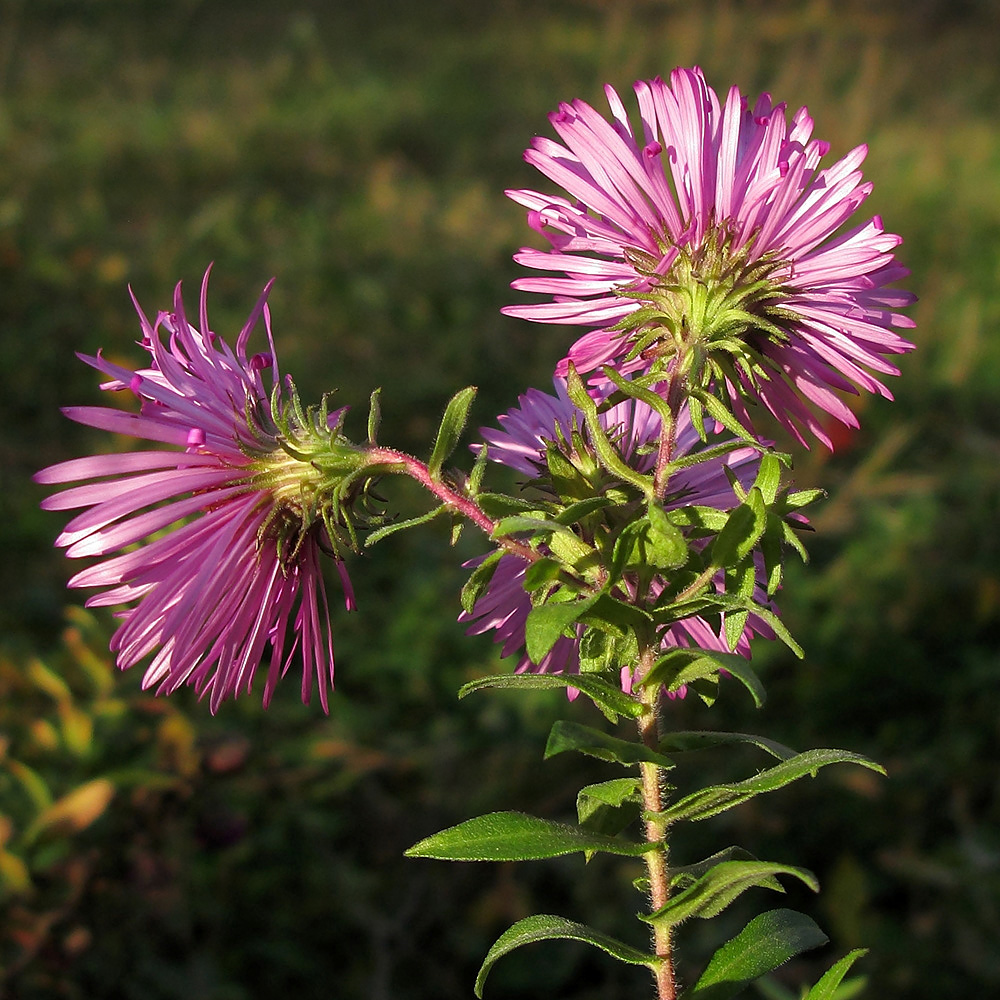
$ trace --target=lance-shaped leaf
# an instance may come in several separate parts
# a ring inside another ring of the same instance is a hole
[[[428,471],[432,479],[437,479],[440,475],[443,464],[453,452],[465,427],[471,405],[476,395],[476,387],[469,386],[456,393],[449,402],[443,416],[428,464]]]
[[[477,495],[477,502],[483,511],[491,518],[497,519],[516,514],[532,513],[541,514],[537,502],[531,502],[504,494],[484,492]],[[486,448],[481,448],[481,453],[485,452]]]
[[[814,749],[794,756],[773,767],[743,781],[706,788],[690,794],[660,813],[653,814],[653,818],[667,823],[703,820],[732,808],[759,794],[776,790],[806,775],[814,776],[820,767],[836,763],[852,763],[886,774],[882,766],[860,754],[834,749]]]
[[[762,914],[750,921],[740,933],[716,951],[702,975],[692,988],[684,994],[684,1000],[729,1000],[750,983],[773,970],[804,951],[824,945],[829,940],[815,922],[805,915],[788,909],[776,909]]]
[[[620,778],[586,786],[577,795],[577,811],[579,824],[589,830],[608,835],[617,835],[638,817],[641,800],[641,781],[637,778]]]
[[[473,571],[468,580],[461,590],[461,605],[466,612],[471,614],[476,603],[487,589],[502,555],[502,551],[497,550],[488,554]]]
[[[712,544],[711,555],[712,564],[719,567],[728,567],[737,564],[748,556],[766,529],[767,512],[760,490],[755,487],[749,491],[746,500],[732,511],[724,527]]]
[[[636,719],[643,710],[639,702],[624,693],[620,688],[593,674],[566,675],[521,673],[489,676],[465,684],[459,691],[459,698],[464,698],[469,694],[486,688],[532,690],[572,687],[587,695],[615,723],[618,713]]]
[[[693,917],[707,919],[715,916],[727,907],[744,892],[755,887],[784,891],[774,877],[782,874],[794,876],[814,891],[818,891],[819,885],[813,874],[805,869],[772,862],[737,860],[719,862],[685,889],[675,895],[661,908],[642,919],[661,928],[673,927]]]
[[[867,949],[855,949],[839,961],[825,973],[821,979],[807,993],[803,1000],[834,1000],[839,995],[838,991],[844,977],[856,960],[867,953]],[[852,980],[848,985],[855,985],[859,980]],[[860,977],[863,984],[864,977]]]
[[[692,684],[704,678],[712,679],[716,674],[727,674],[736,679],[748,689],[758,709],[764,704],[766,694],[762,683],[748,661],[736,654],[709,653],[703,650],[678,648],[670,651],[657,661],[641,682],[643,687],[663,684],[670,691],[677,691],[681,686]]]
[[[427,523],[441,515],[447,513],[449,509],[446,505],[441,505],[421,515],[412,518],[390,523],[372,531],[365,539],[365,546],[369,547],[397,532]]]
[[[665,768],[673,768],[673,761],[664,755],[650,749],[640,743],[620,739],[583,725],[559,719],[552,727],[544,753],[546,759],[563,752],[574,750],[588,756],[629,766],[644,762],[652,763]]]
[[[558,603],[552,602],[532,608],[527,617],[525,624],[525,645],[529,658],[535,663],[539,663],[551,649],[567,628],[576,622],[597,600],[599,595],[592,595],[591,597]]]
[[[786,760],[796,756],[796,751],[780,743],[758,735],[741,733],[709,731],[679,731],[667,735],[660,741],[659,749],[666,753],[698,750],[716,746],[730,745],[740,743],[755,745],[780,760]]]
[[[554,915],[540,914],[523,919],[512,926],[497,940],[486,955],[475,984],[475,995],[482,999],[485,980],[498,959],[523,945],[545,940],[564,939],[580,941],[593,945],[622,962],[635,965],[643,965],[655,970],[660,960],[646,952],[641,951],[595,929]]]
[[[624,856],[637,857],[659,847],[658,843],[627,841],[517,812],[498,812],[474,818],[426,838],[407,850],[406,856],[459,861],[509,861],[538,860],[580,852],[601,852]]]
[[[381,388],[377,388],[371,393],[370,400],[370,406],[367,425],[368,439],[369,444],[374,445],[377,443],[377,436],[381,421],[381,409],[380,404]]]

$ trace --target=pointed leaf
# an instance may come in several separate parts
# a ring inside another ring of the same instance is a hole
[[[474,818],[426,838],[407,850],[406,856],[461,861],[513,861],[546,859],[578,852],[600,852],[636,857],[660,847],[658,843],[635,843],[587,831],[579,827],[554,822],[517,812],[498,812]]]
[[[776,909],[762,914],[750,921],[740,933],[716,951],[702,975],[691,990],[684,994],[684,1000],[728,1000],[742,990],[746,985],[773,970],[804,951],[824,945],[829,939],[809,917],[788,909]]]
[[[563,939],[583,941],[600,949],[622,962],[654,968],[659,964],[658,959],[590,927],[553,915],[541,914],[528,917],[511,926],[491,947],[478,974],[475,986],[475,995],[482,999],[485,980],[497,960],[520,946],[544,940]]]
[[[882,774],[887,773],[880,765],[861,755],[847,751],[831,749],[815,749],[797,755],[744,781],[709,787],[690,794],[662,812],[655,814],[655,818],[668,823],[703,820],[732,808],[759,794],[776,790],[806,775],[814,776],[819,768],[833,763],[854,763]]]
[[[397,532],[429,522],[439,516],[448,512],[449,508],[444,504],[422,515],[385,525],[371,532],[366,538],[364,543],[366,547],[371,546]]]
[[[487,589],[503,553],[498,550],[487,555],[473,571],[468,580],[462,588],[460,599],[462,608],[466,613],[471,614],[477,602]]]
[[[771,862],[732,860],[718,863],[691,885],[675,895],[661,908],[642,919],[659,927],[673,927],[692,917],[706,919],[716,916],[744,892],[756,886],[783,891],[773,876],[784,874],[794,876],[814,891],[819,891],[819,885],[812,873],[805,869]]]
[[[367,426],[368,438],[368,443],[374,445],[377,441],[377,436],[381,421],[381,411],[380,404],[381,388],[377,388],[371,393],[370,400],[370,407]]]
[[[533,690],[572,687],[582,692],[604,711],[636,718],[644,711],[638,701],[625,694],[620,688],[613,685],[599,676],[593,674],[567,675],[522,673],[490,676],[467,683],[458,691],[460,699],[476,691],[488,688]]]
[[[444,413],[427,467],[432,479],[438,479],[444,462],[448,459],[454,450],[465,427],[470,407],[476,395],[476,387],[469,386],[456,393],[449,402]]]
[[[841,996],[840,985],[846,974],[857,959],[867,954],[867,949],[855,949],[831,967],[802,1000],[835,1000]],[[856,980],[852,980],[850,984],[844,986],[855,984]]]
[[[525,624],[525,644],[528,655],[533,663],[539,663],[552,648],[567,628],[577,621],[597,600],[599,595],[594,595],[588,598],[560,603],[550,603],[534,607],[528,615]]]
[[[740,733],[708,731],[683,731],[668,734],[660,741],[659,749],[666,753],[698,750],[710,747],[741,743],[755,745],[780,760],[786,760],[796,756],[796,751],[782,744],[757,735]]]
[[[629,766],[642,762],[653,763],[661,767],[671,769],[674,765],[671,759],[640,744],[610,736],[598,730],[576,723],[560,720],[552,726],[544,754],[546,759],[563,752],[574,750],[588,756]]]
[[[584,787],[577,795],[577,812],[580,825],[591,831],[609,835],[617,835],[638,817],[641,800],[640,790],[641,784],[638,778],[620,778]]]

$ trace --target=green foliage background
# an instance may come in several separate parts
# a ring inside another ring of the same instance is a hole
[[[513,807],[560,819],[572,813],[579,761],[539,762],[546,729],[559,714],[595,722],[586,708],[551,697],[481,694],[457,704],[457,685],[498,668],[490,642],[466,640],[455,620],[461,561],[478,551],[471,536],[454,553],[442,537],[396,536],[352,567],[361,613],[336,615],[339,689],[329,718],[298,704],[292,680],[267,716],[252,702],[226,706],[214,719],[190,697],[158,702],[140,693],[138,675],[114,676],[104,650],[111,620],[66,610],[66,561],[50,549],[60,518],[39,512],[33,470],[110,444],[59,416],[59,405],[97,401],[95,381],[74,350],[138,358],[128,283],[148,311],[166,306],[178,278],[189,293],[213,259],[213,327],[235,332],[265,279],[279,277],[271,299],[280,358],[309,400],[334,384],[361,413],[371,388],[384,385],[385,439],[408,449],[424,448],[448,396],[467,382],[481,386],[473,420],[486,424],[530,384],[544,386],[567,338],[498,316],[516,269],[509,256],[530,234],[502,189],[537,183],[519,154],[560,99],[602,100],[600,87],[700,63],[712,83],[808,105],[836,156],[867,140],[870,208],[907,239],[900,254],[913,270],[919,352],[904,359],[895,402],[863,400],[861,432],[843,436],[838,454],[798,453],[796,479],[830,490],[816,518],[812,565],[792,572],[780,605],[808,653],[803,667],[778,650],[757,649],[772,695],[759,714],[733,689],[712,709],[676,704],[678,727],[752,728],[797,747],[844,745],[886,762],[890,781],[845,770],[739,811],[689,846],[700,857],[731,842],[817,871],[825,889],[819,900],[791,899],[830,929],[835,949],[778,977],[792,987],[849,948],[868,944],[869,997],[985,996],[1000,987],[1000,532],[1000,128],[1000,21],[990,0],[715,2],[372,0],[366,3],[105,0],[0,2],[0,594],[0,872],[2,996],[238,1000],[285,994],[407,1000],[466,997],[488,943],[511,922],[541,907],[623,935],[619,922],[636,909],[629,866],[603,858],[513,867],[403,861],[402,850],[426,834],[479,812]],[[645,996],[644,974],[563,943],[528,949],[499,966],[489,987],[498,998]],[[695,929],[682,955],[695,967],[724,931]],[[736,767],[724,757],[708,760],[721,778]]]

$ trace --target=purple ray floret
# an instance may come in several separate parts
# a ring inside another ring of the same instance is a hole
[[[858,420],[840,396],[861,389],[892,398],[882,377],[899,373],[890,358],[914,347],[895,331],[915,324],[897,310],[912,303],[914,295],[888,286],[909,273],[892,256],[901,238],[885,231],[879,216],[854,225],[848,221],[872,190],[859,169],[868,149],[861,145],[830,166],[820,167],[829,144],[812,138],[813,121],[804,107],[787,120],[785,107],[763,94],[753,106],[734,86],[723,104],[698,69],[676,69],[667,81],[637,81],[638,128],[630,119],[618,94],[607,86],[611,121],[580,100],[562,105],[549,119],[561,142],[536,137],[524,158],[569,196],[518,189],[507,194],[528,210],[529,225],[549,240],[550,249],[523,248],[514,259],[545,274],[516,280],[512,288],[546,295],[549,301],[509,306],[503,312],[537,322],[588,327],[556,369],[564,375],[571,360],[580,372],[593,372],[605,364],[636,373],[692,332],[685,297],[674,292],[695,280],[712,289],[722,306],[692,336],[715,332],[721,338],[741,337],[752,365],[732,365],[724,388],[736,412],[749,422],[739,396],[757,400],[803,443],[808,432],[829,446],[831,440],[817,409],[852,427]],[[741,332],[734,333],[734,316],[746,320]]]
[[[115,407],[81,406],[65,408],[66,416],[85,425],[174,447],[73,459],[40,471],[34,478],[42,484],[82,483],[48,497],[41,506],[51,510],[80,509],[56,541],[72,557],[97,557],[100,561],[75,574],[69,586],[102,588],[86,602],[91,606],[124,606],[110,646],[123,670],[150,657],[142,685],[165,695],[188,683],[209,698],[213,713],[224,699],[250,690],[257,669],[266,654],[270,658],[263,694],[265,706],[294,660],[302,661],[302,699],[308,701],[315,681],[324,711],[335,668],[329,614],[320,564],[320,550],[329,546],[322,523],[303,522],[298,496],[312,471],[280,446],[271,397],[278,411],[287,404],[277,369],[265,289],[232,348],[208,327],[206,307],[208,272],[201,287],[199,329],[187,323],[178,284],[172,309],[150,323],[136,303],[142,330],[142,344],[151,357],[149,367],[131,371],[101,356],[81,358],[110,379],[101,388],[134,395],[140,402],[138,413]],[[249,335],[263,317],[269,351],[248,356]],[[340,560],[336,561],[349,609],[354,603],[350,582]]]

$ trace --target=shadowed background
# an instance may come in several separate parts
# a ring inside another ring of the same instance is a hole
[[[796,480],[830,491],[814,518],[810,567],[792,567],[780,604],[808,659],[757,647],[771,699],[759,714],[727,688],[716,706],[675,705],[678,727],[757,730],[796,747],[843,745],[885,761],[891,780],[835,770],[707,825],[677,849],[689,861],[737,841],[763,857],[812,867],[825,887],[819,898],[788,894],[831,933],[832,948],[784,969],[761,992],[779,1000],[853,946],[870,945],[868,996],[886,999],[984,995],[1000,987],[1000,838],[998,832],[1000,629],[1000,239],[999,22],[991,2],[566,2],[286,2],[0,1],[0,627],[0,996],[236,1000],[282,995],[409,1000],[469,997],[478,962],[499,932],[529,912],[557,912],[643,944],[628,862],[573,859],[514,867],[403,861],[401,851],[430,832],[480,812],[512,808],[568,819],[578,786],[610,774],[576,761],[539,762],[547,728],[560,713],[597,725],[592,710],[551,697],[480,694],[458,704],[456,687],[499,666],[488,639],[466,640],[455,621],[462,560],[481,550],[471,530],[455,552],[435,529],[391,538],[351,566],[361,613],[334,612],[339,684],[329,718],[300,703],[291,677],[266,716],[251,698],[211,716],[188,694],[161,702],[140,693],[139,673],[117,676],[104,652],[112,621],[71,608],[67,562],[50,547],[63,519],[40,511],[31,472],[53,461],[125,444],[63,420],[59,405],[98,402],[97,380],[74,351],[140,358],[128,283],[148,313],[167,306],[179,278],[193,303],[203,269],[215,260],[209,308],[215,330],[233,336],[268,277],[279,358],[308,401],[337,386],[361,436],[368,393],[382,384],[385,441],[424,452],[448,397],[466,383],[481,387],[472,421],[487,424],[529,385],[545,386],[571,335],[499,316],[517,270],[509,256],[531,235],[503,188],[541,185],[520,155],[560,99],[603,103],[601,88],[699,63],[713,86],[808,105],[835,158],[864,141],[875,192],[864,207],[906,238],[899,255],[912,268],[919,351],[903,359],[896,402],[861,401],[862,430],[840,435],[838,454],[796,451]],[[490,985],[493,996],[599,998],[649,995],[644,973],[563,942],[524,950],[498,966]],[[753,911],[786,903],[758,894],[719,927],[689,926],[680,956],[690,971]],[[760,760],[704,758],[715,778],[748,773]],[[419,510],[416,492],[389,485],[404,510]]]

